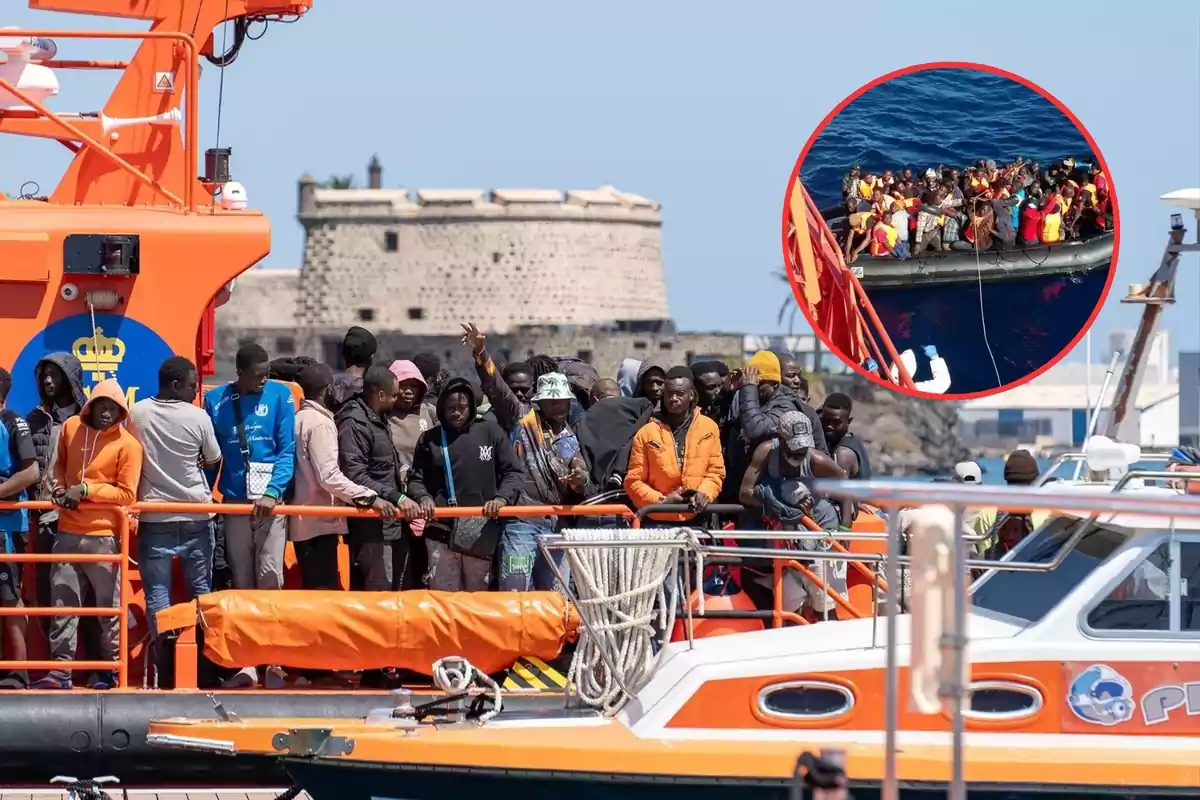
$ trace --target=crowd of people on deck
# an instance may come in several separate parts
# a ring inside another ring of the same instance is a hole
[[[871,173],[854,164],[842,182],[842,194],[847,220],[842,243],[847,262],[854,262],[865,249],[872,257],[914,258],[930,252],[1012,249],[1089,239],[1112,228],[1112,194],[1109,179],[1099,164],[1086,164],[1069,157],[1043,168],[1038,162],[1018,158],[1000,166],[993,160],[982,160],[965,168],[945,167],[929,168],[918,178],[911,168]]]
[[[188,598],[223,589],[280,590],[285,584],[285,552],[290,541],[301,588],[324,590],[554,591],[569,575],[538,548],[536,536],[568,527],[629,524],[625,518],[548,516],[544,507],[594,502],[607,492],[637,508],[674,505],[680,514],[651,514],[647,524],[675,525],[719,503],[742,505],[737,528],[797,529],[806,515],[826,530],[848,529],[858,509],[850,502],[832,502],[813,489],[815,478],[870,478],[866,444],[852,433],[853,403],[846,394],[830,394],[814,409],[805,378],[793,357],[758,351],[738,370],[716,360],[691,363],[626,359],[615,377],[603,377],[582,360],[538,355],[498,366],[481,331],[467,323],[461,336],[475,363],[473,379],[449,376],[433,353],[395,361],[379,360],[374,334],[355,326],[344,335],[341,369],[304,357],[273,359],[259,344],[244,344],[236,354],[236,380],[207,390],[200,405],[197,367],[185,357],[168,357],[159,368],[157,393],[130,406],[116,379],[102,380],[85,396],[81,363],[66,352],[47,355],[28,376],[0,370],[0,409],[15,381],[35,381],[41,403],[26,416],[0,411],[0,501],[52,500],[52,511],[0,510],[6,552],[119,555],[124,508],[136,503],[192,504],[151,512],[143,507],[136,519],[136,560],[144,590],[152,653],[168,638],[156,630],[155,613],[171,605],[173,560],[179,559]],[[0,606],[120,608],[118,563],[37,563],[33,586],[21,587],[21,568],[0,559]],[[39,616],[54,661],[117,659],[119,638],[116,616]],[[269,666],[223,675],[223,685],[280,688],[293,680],[338,684],[346,676]],[[760,609],[773,607],[771,567],[744,567],[742,589]],[[272,513],[278,505],[372,508],[378,515],[286,516]],[[800,584],[789,591],[784,606],[799,613],[818,613],[826,595]],[[4,616],[8,659],[25,660],[27,619]],[[32,682],[33,689],[68,689],[84,677],[63,666]],[[482,517],[447,519],[435,515],[445,506],[482,507]],[[253,514],[209,514],[215,491],[221,504],[252,504]],[[25,688],[30,676],[17,670],[0,676],[0,688]],[[85,685],[99,689],[115,686],[115,674],[91,671]],[[363,685],[385,686],[396,677],[380,671],[360,676]],[[344,540],[350,552],[349,576],[339,573],[339,544]],[[533,516],[499,512],[513,506],[543,507]]]

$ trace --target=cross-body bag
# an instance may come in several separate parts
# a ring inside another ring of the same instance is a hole
[[[264,496],[273,476],[275,465],[270,463],[252,461],[244,424],[244,419],[240,403],[240,395],[234,391],[231,395],[232,408],[241,451],[246,470],[246,495],[248,500],[256,500]]]
[[[434,519],[427,522],[424,535],[434,540],[446,544],[452,551],[478,559],[489,560],[493,557],[500,537],[501,528],[498,522],[484,517],[469,517],[471,518]],[[448,507],[458,507],[457,497],[444,427],[441,433],[441,450],[448,497],[447,502]]]

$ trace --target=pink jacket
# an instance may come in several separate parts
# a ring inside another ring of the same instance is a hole
[[[330,411],[314,401],[305,400],[295,416],[296,438],[295,489],[293,505],[330,506],[352,503],[356,499],[375,496],[372,491],[349,480],[341,471],[338,464],[338,440],[336,424]],[[296,516],[291,518],[288,535],[292,541],[305,541],[320,535],[347,533],[345,517],[314,517]]]

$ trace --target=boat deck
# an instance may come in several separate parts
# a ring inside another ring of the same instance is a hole
[[[106,793],[113,800],[275,800],[286,790],[257,788],[249,789],[127,789],[113,788]],[[33,789],[29,790],[0,788],[0,800],[67,800],[68,796],[66,792],[61,790]],[[294,800],[311,800],[310,795],[302,791]]]

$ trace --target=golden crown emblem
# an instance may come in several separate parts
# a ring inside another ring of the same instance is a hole
[[[113,337],[104,337],[102,328],[96,328],[93,336],[80,337],[73,344],[73,353],[80,362],[83,369],[92,372],[91,379],[97,382],[105,379],[118,370],[126,352],[126,346],[121,339]]]

